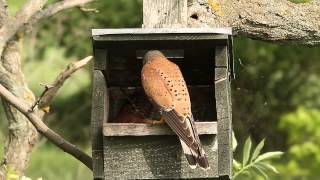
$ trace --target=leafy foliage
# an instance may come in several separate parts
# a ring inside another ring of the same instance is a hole
[[[235,58],[237,79],[233,83],[233,117],[236,121],[233,121],[236,134],[240,137],[244,138],[251,134],[255,141],[267,137],[269,141],[268,148],[273,149],[286,149],[286,137],[283,132],[277,128],[278,121],[283,114],[293,111],[299,106],[312,107],[320,107],[320,98],[319,93],[320,83],[320,60],[319,62],[320,53],[319,48],[314,48],[285,46],[281,46],[269,43],[241,38],[235,38]]]
[[[234,179],[238,179],[242,177],[251,178],[255,177],[255,175],[259,175],[263,177],[265,180],[269,180],[268,172],[279,173],[275,167],[271,165],[268,161],[282,156],[283,152],[276,151],[274,152],[267,152],[261,155],[261,151],[264,145],[265,140],[262,140],[256,147],[252,154],[252,142],[250,137],[248,137],[245,143],[243,150],[243,154],[242,163],[241,163],[234,159],[233,162],[234,175],[233,176]]]
[[[41,144],[37,146],[32,154],[31,159],[31,163],[27,171],[26,176],[31,177],[36,180],[36,177],[41,177],[45,180],[88,180],[92,179],[92,172],[86,167],[68,154],[61,152],[61,150],[56,147],[54,147],[51,143],[43,141],[44,139],[40,142]],[[87,148],[81,147],[81,149],[85,149],[88,151],[89,147]],[[90,154],[90,152],[86,153]]]
[[[286,157],[286,161],[278,163],[278,166],[281,173],[277,178],[285,180],[295,179],[310,180],[315,180],[319,179],[320,165],[320,110],[317,108],[313,108],[299,107],[296,111],[288,113],[282,116],[279,123],[279,127],[282,131],[286,132],[288,139],[287,141],[288,145],[288,152]],[[284,172],[290,172],[289,174]]]

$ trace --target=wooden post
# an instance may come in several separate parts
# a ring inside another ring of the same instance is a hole
[[[217,46],[215,49],[215,86],[216,108],[217,112],[218,132],[218,167],[220,176],[225,176],[231,179],[232,173],[232,128],[231,121],[232,123],[231,108],[231,98],[229,73],[230,71],[228,61],[228,46]]]
[[[104,180],[103,155],[103,143],[102,126],[108,117],[108,97],[106,84],[104,75],[103,75],[102,71],[105,70],[107,53],[105,49],[97,49],[94,53],[95,59],[93,75],[92,103],[91,122],[92,149],[93,167],[93,174],[94,180]]]
[[[143,0],[143,27],[146,28],[157,28],[164,27],[173,28],[182,27],[186,27],[187,23],[187,0]]]

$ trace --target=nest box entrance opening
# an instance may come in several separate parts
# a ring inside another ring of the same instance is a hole
[[[94,86],[93,91],[92,129],[94,138],[93,147],[93,156],[99,157],[94,162],[94,177],[128,178],[135,179],[192,178],[208,178],[231,177],[232,162],[231,151],[231,117],[230,84],[229,80],[232,74],[232,52],[231,29],[190,29],[97,29],[92,31],[95,61],[94,70]],[[210,158],[209,162],[212,169],[206,172],[199,170],[190,170],[181,152],[180,144],[177,138],[167,125],[151,125],[144,120],[151,120],[160,119],[160,113],[148,100],[141,85],[141,73],[143,57],[148,50],[159,50],[171,61],[178,65],[185,79],[190,96],[192,112],[196,123],[197,130],[206,152]]]

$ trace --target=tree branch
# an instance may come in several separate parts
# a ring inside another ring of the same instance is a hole
[[[50,5],[46,8],[44,10],[40,11],[32,17],[29,22],[25,24],[21,31],[24,31],[28,28],[26,27],[31,27],[36,24],[43,19],[50,17],[59,12],[76,6],[80,6],[94,1],[95,0],[67,0],[69,1],[64,0],[66,1],[61,1],[54,3]]]
[[[47,1],[48,0],[29,0],[16,14],[14,18],[14,20],[9,20],[3,23],[3,25],[0,29],[0,55],[2,55],[2,52],[5,46],[10,39],[16,34],[23,24],[27,23],[32,16],[40,10],[41,10]]]
[[[320,45],[320,1],[314,0],[312,2],[308,3],[295,4],[287,0],[278,0],[274,1],[266,0],[213,0],[203,1],[197,0],[190,4],[189,5],[188,14],[189,12],[188,26],[197,27],[209,26],[218,27],[233,27],[234,33],[244,35],[252,38],[279,43],[318,46]]]
[[[60,73],[52,84],[48,86],[46,84],[46,88],[45,89],[39,98],[36,102],[31,108],[31,111],[37,104],[40,110],[41,109],[47,107],[51,104],[52,100],[55,96],[66,80],[75,72],[83,67],[90,62],[91,59],[92,61],[92,56],[89,56],[79,61],[73,62],[71,63]]]
[[[6,0],[0,0],[0,28],[7,17],[8,16],[7,7],[8,7],[7,4]]]
[[[63,138],[52,130],[41,121],[41,118],[39,118],[36,112],[31,112],[29,111],[29,107],[21,100],[16,97],[11,93],[2,85],[0,83],[0,94],[2,97],[4,99],[9,103],[19,110],[20,112],[24,114],[35,127],[38,131],[40,133],[46,137],[49,140],[61,149],[67,153],[71,155],[80,161],[90,169],[92,170],[92,158],[72,144]]]

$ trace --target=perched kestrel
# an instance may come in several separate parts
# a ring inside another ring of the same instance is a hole
[[[166,58],[160,51],[153,50],[147,52],[144,57],[143,62],[144,65],[141,72],[142,84],[146,94],[151,102],[159,108],[162,114],[163,119],[178,136],[180,140],[186,158],[191,168],[194,169],[198,164],[201,168],[210,169],[207,157],[203,149],[197,133],[191,109],[191,103],[187,87],[182,74],[178,66]]]

